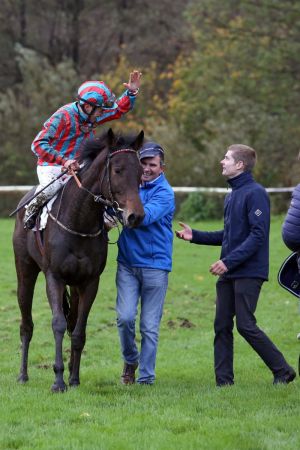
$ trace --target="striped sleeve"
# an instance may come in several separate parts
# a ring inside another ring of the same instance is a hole
[[[68,121],[66,116],[67,112],[63,111],[59,111],[49,118],[45,123],[42,129],[35,138],[32,144],[31,148],[34,153],[42,160],[49,163],[54,163],[58,164],[63,165],[65,161],[59,150],[53,147],[53,143],[61,140],[62,137],[68,128]]]

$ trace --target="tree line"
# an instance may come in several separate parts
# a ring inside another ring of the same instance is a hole
[[[256,170],[256,177],[267,186],[289,186],[298,183],[298,173],[300,85],[299,55],[300,39],[300,3],[296,0],[225,0],[221,2],[217,0],[51,0],[2,0],[0,8],[0,40],[2,57],[0,63],[0,130],[2,138],[0,148],[2,166],[0,184],[35,184],[35,158],[30,149],[31,142],[45,121],[58,107],[75,99],[78,86],[86,79],[100,79],[105,81],[118,96],[122,93],[122,85],[134,67],[143,71],[143,85],[135,109],[122,120],[112,124],[115,129],[135,132],[143,128],[147,137],[158,141],[166,148],[168,177],[173,185],[192,185],[211,186],[223,183],[218,164],[227,146],[239,142],[252,146],[258,151],[259,161]]]

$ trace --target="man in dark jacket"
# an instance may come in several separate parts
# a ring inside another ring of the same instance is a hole
[[[269,261],[269,243],[270,209],[269,199],[265,189],[253,179],[251,172],[256,162],[256,151],[249,147],[238,143],[229,147],[222,162],[222,173],[226,178],[232,190],[226,197],[224,205],[224,229],[216,232],[208,232],[192,230],[187,224],[179,223],[184,229],[176,232],[177,237],[197,244],[212,245],[222,245],[221,258],[210,267],[210,272],[214,275],[219,276],[216,287],[217,292],[216,307],[214,348],[216,385],[221,386],[234,384],[233,361],[233,320],[236,315],[236,324],[238,331],[259,355],[272,372],[274,377],[274,384],[292,382],[296,375],[294,369],[289,366],[282,354],[265,334],[256,324],[255,312],[259,295],[263,282],[268,279]]]

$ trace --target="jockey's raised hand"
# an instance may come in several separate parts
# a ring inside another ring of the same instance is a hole
[[[135,92],[139,90],[141,82],[141,79],[142,73],[137,70],[134,70],[134,71],[130,73],[128,83],[123,83],[124,86],[131,92]]]

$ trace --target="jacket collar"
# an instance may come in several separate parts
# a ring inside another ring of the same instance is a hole
[[[251,172],[250,171],[246,171],[233,178],[227,180],[227,182],[231,187],[233,190],[238,188],[246,184],[250,183],[254,181],[254,179]]]
[[[143,188],[147,189],[151,188],[156,185],[161,183],[164,177],[164,175],[162,172],[158,177],[153,180],[149,182],[145,182],[141,184],[141,188]]]

